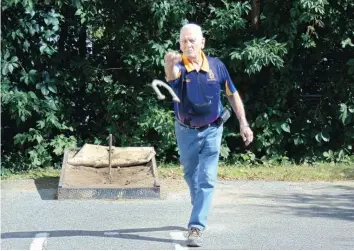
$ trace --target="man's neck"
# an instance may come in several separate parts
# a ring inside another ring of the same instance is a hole
[[[193,58],[188,58],[188,59],[193,65],[197,71],[199,71],[201,67],[203,62],[203,59],[200,53],[197,57]]]
[[[198,54],[196,55],[198,56],[191,58],[189,58],[189,61],[193,62],[191,63],[201,64],[203,59],[201,53],[200,53]]]

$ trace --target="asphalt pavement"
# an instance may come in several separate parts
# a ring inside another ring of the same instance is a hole
[[[19,181],[1,181],[1,250],[21,249],[32,250],[120,250],[128,249],[161,250],[192,249],[185,246],[186,225],[189,217],[191,208],[186,185],[177,191],[166,192],[162,199],[146,200],[69,200],[59,201],[55,199],[56,186],[37,186],[33,180],[23,180]],[[336,182],[330,183],[320,182],[304,183],[253,181],[219,181],[215,195],[207,229],[204,235],[204,247],[195,249],[280,249],[284,250],[295,249],[314,249],[319,250],[354,249],[354,182]],[[171,182],[164,182],[166,187]]]

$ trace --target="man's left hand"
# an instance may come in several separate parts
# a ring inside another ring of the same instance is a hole
[[[246,147],[247,146],[253,141],[253,133],[249,126],[247,125],[241,125],[240,128],[240,133],[242,138],[245,143]]]

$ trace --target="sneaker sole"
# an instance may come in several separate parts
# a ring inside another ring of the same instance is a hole
[[[203,245],[200,243],[198,243],[194,241],[188,241],[187,244],[188,247],[200,247]]]

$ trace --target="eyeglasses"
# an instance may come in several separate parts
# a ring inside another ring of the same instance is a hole
[[[197,40],[196,38],[192,38],[188,39],[184,39],[180,41],[182,44],[187,44],[187,42],[191,42],[189,43],[194,44],[198,41]]]

